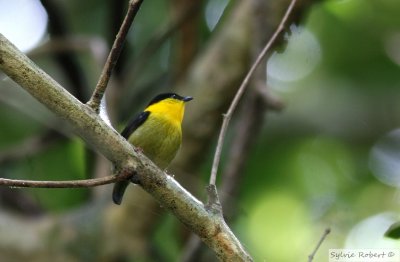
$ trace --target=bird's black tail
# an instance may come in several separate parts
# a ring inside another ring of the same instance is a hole
[[[112,199],[113,197],[113,202],[118,205],[120,205],[122,201],[124,193],[126,189],[130,182],[128,181],[121,181],[116,183],[115,184],[113,190]]]

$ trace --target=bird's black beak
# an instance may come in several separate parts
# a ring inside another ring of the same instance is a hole
[[[193,97],[189,96],[187,96],[183,98],[182,101],[187,102],[193,100]]]

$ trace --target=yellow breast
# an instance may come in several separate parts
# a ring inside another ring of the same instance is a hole
[[[182,138],[181,124],[184,112],[184,102],[173,99],[166,99],[158,103],[149,106],[144,110],[151,112],[148,118],[129,138],[129,142],[143,150],[144,154],[162,169],[166,168],[175,156],[180,147]]]

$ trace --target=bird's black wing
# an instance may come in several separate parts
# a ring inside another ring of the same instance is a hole
[[[126,139],[128,139],[131,134],[140,126],[144,123],[150,114],[150,112],[148,111],[144,111],[131,120],[125,128],[121,133],[122,136]],[[113,190],[113,195],[112,195],[114,203],[119,205],[122,201],[123,196],[126,189],[129,184],[128,180],[124,181],[120,181],[115,183]]]
[[[128,139],[131,134],[140,126],[144,123],[150,114],[150,112],[149,111],[146,111],[142,112],[130,121],[128,124],[121,133],[122,136],[126,139]]]

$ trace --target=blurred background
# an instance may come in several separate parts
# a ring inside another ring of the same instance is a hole
[[[388,227],[399,220],[400,148],[400,2],[396,0],[299,0],[284,33],[256,73],[231,123],[222,157],[219,186],[227,222],[256,261],[306,261],[326,228],[331,231],[313,261],[327,261],[329,248],[400,248],[399,242],[382,236]],[[144,1],[134,22],[107,92],[107,110],[113,126],[119,131],[157,93],[172,91],[195,98],[186,108],[183,145],[180,153],[167,171],[203,202],[218,131],[227,108],[249,67],[280,21],[290,1],[244,1],[214,0],[204,1]],[[93,189],[32,189],[0,188],[0,256],[3,261],[18,261],[28,258],[32,261],[212,261],[215,257],[173,217],[137,187],[131,186],[121,207],[111,204],[111,185]],[[45,71],[84,103],[89,99],[126,10],[128,1],[0,0],[0,31]],[[111,173],[111,165],[73,134],[68,126],[0,72],[0,176],[5,178],[43,180],[70,180],[104,176]]]

